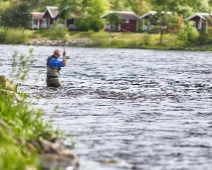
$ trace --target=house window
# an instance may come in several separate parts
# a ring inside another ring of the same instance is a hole
[[[34,19],[33,22],[34,25],[37,25],[38,24],[38,20]]]
[[[129,19],[125,19],[125,23],[129,23]]]

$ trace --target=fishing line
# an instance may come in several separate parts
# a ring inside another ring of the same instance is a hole
[[[63,49],[64,53],[65,51],[65,40],[62,30],[63,25],[59,25],[60,29],[62,41]],[[61,16],[63,10],[67,10],[69,8],[64,8],[60,11],[58,19],[58,24],[59,24],[59,20]],[[66,56],[66,59],[69,59],[70,57],[71,56]]]

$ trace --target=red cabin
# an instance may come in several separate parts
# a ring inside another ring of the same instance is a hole
[[[111,31],[113,30],[123,32],[137,32],[138,30],[138,22],[139,18],[136,14],[132,12],[116,11],[111,11],[109,12],[101,17],[101,18],[105,19],[104,22],[105,20],[104,29],[106,31]],[[117,13],[119,17],[122,21],[122,23],[117,26],[113,25],[109,23],[107,25],[106,20],[106,19],[108,15],[109,15],[113,13]]]

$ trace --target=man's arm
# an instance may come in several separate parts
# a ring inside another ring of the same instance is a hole
[[[65,67],[67,65],[66,52],[63,52],[63,58],[62,62]]]

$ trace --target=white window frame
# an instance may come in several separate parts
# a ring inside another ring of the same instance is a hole
[[[125,23],[130,23],[130,20],[129,19],[125,19]]]

